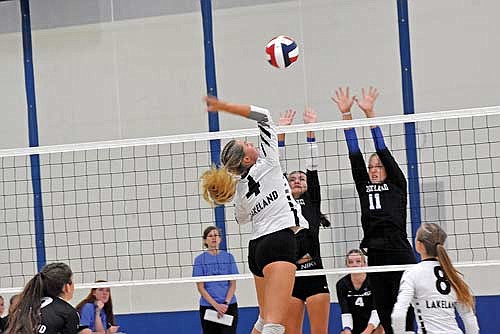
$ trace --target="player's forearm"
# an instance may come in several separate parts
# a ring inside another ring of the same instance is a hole
[[[103,333],[105,332],[104,324],[103,323],[100,315],[100,311],[96,311],[95,320],[95,326],[96,332]]]
[[[376,150],[376,151],[380,151],[386,148],[386,146],[381,129],[377,126],[371,128],[371,132],[374,143]]]
[[[226,102],[219,100],[216,106],[215,106],[219,111],[223,111],[229,113],[241,116],[248,118],[250,113],[251,107],[250,105],[237,104]]]
[[[352,154],[360,152],[359,143],[358,145],[358,140],[355,129],[351,128],[352,129],[348,129],[344,130],[345,136],[347,143],[349,154]]]

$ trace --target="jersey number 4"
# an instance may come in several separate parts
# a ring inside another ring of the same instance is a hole
[[[374,194],[369,194],[369,209],[372,210],[377,209],[381,209],[380,196],[379,192]]]
[[[359,306],[360,307],[364,307],[364,304],[363,297],[358,297],[357,299],[356,297],[355,305]]]
[[[255,181],[250,175],[247,177],[248,181],[248,187],[249,191],[246,194],[246,198],[248,198],[253,194],[257,196],[260,192],[260,186],[259,182],[255,182]]]

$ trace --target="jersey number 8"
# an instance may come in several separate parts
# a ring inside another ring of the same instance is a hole
[[[439,292],[444,295],[445,295],[449,294],[451,290],[451,286],[449,282],[446,278],[444,272],[440,266],[436,266],[435,268],[434,266],[434,273],[437,279],[436,282],[436,287],[438,291]]]

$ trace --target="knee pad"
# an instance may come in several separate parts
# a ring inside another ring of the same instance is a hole
[[[284,334],[285,332],[285,328],[284,326],[279,324],[275,324],[269,323],[270,324],[265,324],[263,329],[262,334]]]
[[[254,327],[258,332],[262,333],[263,331],[264,323],[264,319],[259,315],[257,320],[254,325]]]

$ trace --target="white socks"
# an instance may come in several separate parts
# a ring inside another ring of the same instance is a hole
[[[261,333],[264,334],[284,334],[285,332],[285,327],[279,324],[275,324],[269,323],[267,324],[265,324]]]
[[[254,325],[254,328],[260,333],[262,333],[264,325],[264,320],[265,319],[261,318],[260,313],[258,317],[258,318]]]

